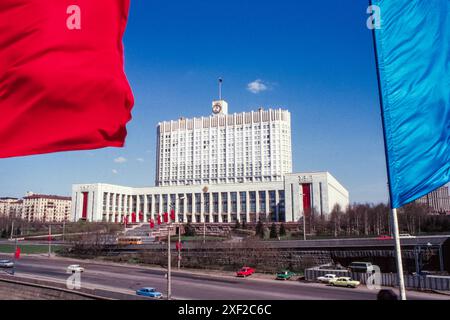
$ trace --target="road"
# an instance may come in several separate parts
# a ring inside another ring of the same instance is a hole
[[[278,281],[266,278],[236,278],[231,275],[215,275],[187,272],[180,272],[174,271],[172,277],[173,281],[172,294],[174,299],[199,300],[316,300],[371,300],[376,299],[376,292],[362,287],[357,289],[337,288],[315,283],[305,283],[297,281]],[[82,275],[82,285],[87,287],[107,289],[133,294],[136,289],[145,286],[155,287],[164,294],[166,293],[166,284],[165,273],[163,269],[121,265],[117,264],[81,261],[70,259],[30,255],[22,257],[16,264],[16,275],[35,278],[51,279],[57,282],[64,282],[67,278],[66,267],[70,264],[81,264],[86,270]],[[408,299],[437,299],[450,300],[449,296],[408,291]],[[0,259],[9,257],[0,254]]]

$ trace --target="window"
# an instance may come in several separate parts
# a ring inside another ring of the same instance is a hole
[[[231,192],[231,212],[233,213],[237,213],[237,193],[235,192]]]
[[[251,191],[249,193],[250,213],[256,213],[256,192],[252,191]]]

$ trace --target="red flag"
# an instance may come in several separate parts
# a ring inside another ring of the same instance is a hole
[[[21,250],[20,247],[17,247],[16,251],[15,252],[15,259],[20,259]]]
[[[169,222],[169,219],[167,211],[165,214],[164,212],[164,222],[167,223]]]
[[[152,219],[150,219],[150,227],[152,230],[155,226],[154,220]]]
[[[126,135],[126,124],[131,118],[131,110],[134,103],[132,93],[124,72],[124,64],[122,38],[127,23],[130,0],[86,0],[64,1],[20,0],[0,0],[0,158],[72,150],[96,149],[110,146],[123,147]]]
[[[175,212],[176,211],[172,209],[170,215],[170,219],[173,221],[177,220],[176,219]]]
[[[159,213],[157,216],[157,221],[158,225],[161,225],[161,217]]]

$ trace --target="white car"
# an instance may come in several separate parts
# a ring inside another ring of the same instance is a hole
[[[10,260],[0,260],[0,268],[13,268],[14,266],[14,262]]]
[[[84,268],[79,265],[73,264],[75,265],[69,265],[67,268],[67,272],[69,273],[84,272]]]
[[[399,234],[399,238],[402,239],[407,239],[416,238],[416,237],[409,234]]]
[[[320,276],[317,278],[317,282],[318,281],[322,283],[330,283],[330,281],[335,279],[338,277],[334,274],[325,274],[324,276]]]

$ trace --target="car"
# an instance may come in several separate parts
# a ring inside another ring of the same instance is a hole
[[[330,281],[335,279],[338,277],[334,274],[324,274],[326,275],[317,277],[317,281],[324,283],[330,283]]]
[[[350,271],[354,272],[367,273],[372,273],[374,270],[374,266],[369,262],[352,262],[349,266]]]
[[[84,272],[84,268],[79,265],[75,264],[73,265],[69,265],[67,268],[67,272],[69,273]]]
[[[402,239],[409,239],[414,238],[416,237],[409,234],[399,234],[399,238]]]
[[[329,284],[332,286],[337,286],[344,287],[355,288],[359,286],[360,284],[360,282],[355,280],[353,280],[349,277],[337,277],[337,278],[330,280]]]
[[[381,235],[376,239],[381,240],[391,240],[394,238],[388,235]]]
[[[295,276],[296,275],[295,273],[288,270],[282,270],[276,274],[276,279],[279,280],[288,280]]]
[[[0,260],[0,268],[13,268],[14,266],[14,262],[10,260]]]
[[[244,277],[251,276],[255,271],[255,269],[250,267],[243,267],[242,269],[237,272],[237,276],[240,277]]]
[[[136,295],[149,297],[156,298],[162,298],[162,294],[159,292],[154,288],[149,287],[146,287],[136,290]]]

